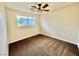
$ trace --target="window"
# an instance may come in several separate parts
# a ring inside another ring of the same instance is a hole
[[[29,17],[21,16],[17,16],[17,25],[20,26],[35,26],[36,25],[36,21],[35,17]]]

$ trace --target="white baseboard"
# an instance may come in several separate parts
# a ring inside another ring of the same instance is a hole
[[[65,39],[58,37],[46,34],[42,33],[40,34],[44,35],[54,38],[67,42],[73,44],[77,45],[77,43],[69,41]]]

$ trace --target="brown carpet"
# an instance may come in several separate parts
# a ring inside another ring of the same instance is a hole
[[[50,37],[39,34],[39,35],[34,36],[20,41],[10,44],[9,45],[9,55],[12,56],[77,56],[78,54],[78,50],[77,46],[69,43],[58,40],[54,38],[50,38]]]

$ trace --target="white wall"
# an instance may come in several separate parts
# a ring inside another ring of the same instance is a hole
[[[8,55],[8,47],[7,38],[7,34],[6,31],[7,33],[6,28],[6,22],[5,11],[4,6],[0,4],[0,56],[3,55]]]
[[[40,31],[39,26],[39,16],[36,14],[34,14],[27,12],[18,11],[14,9],[10,8],[6,8],[6,12],[7,22],[7,27],[8,31],[7,29],[8,33],[8,43],[12,43],[18,41],[32,36],[40,34],[39,33],[39,29]],[[17,26],[17,24],[16,20],[17,22],[16,15],[20,16],[24,16],[28,17],[28,16],[37,18],[36,19],[36,25],[34,26],[29,26],[31,27],[25,26],[27,27],[21,27]]]
[[[77,23],[78,33],[78,49],[79,47],[79,19],[78,19]],[[78,18],[79,16],[79,11],[78,11],[77,12]],[[77,6],[78,9],[79,10],[79,7]]]
[[[78,30],[77,26],[77,24],[78,26],[77,21],[79,18],[77,15],[79,15],[77,12],[79,11],[78,9],[79,5],[79,4],[75,4],[68,6],[64,8],[54,11],[50,14],[42,14],[41,18],[40,16],[41,20],[41,32],[42,34],[57,38],[58,39],[69,42],[75,44],[77,44],[78,40],[78,33],[77,28]]]
[[[79,49],[79,19],[77,23],[78,24],[77,28],[78,26],[78,43],[77,44]]]

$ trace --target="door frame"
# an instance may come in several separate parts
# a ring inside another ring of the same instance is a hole
[[[0,56],[5,56],[3,55],[8,56],[8,46],[7,33],[7,25],[6,18],[5,7],[1,2],[0,5],[0,37],[1,35],[0,40]]]

